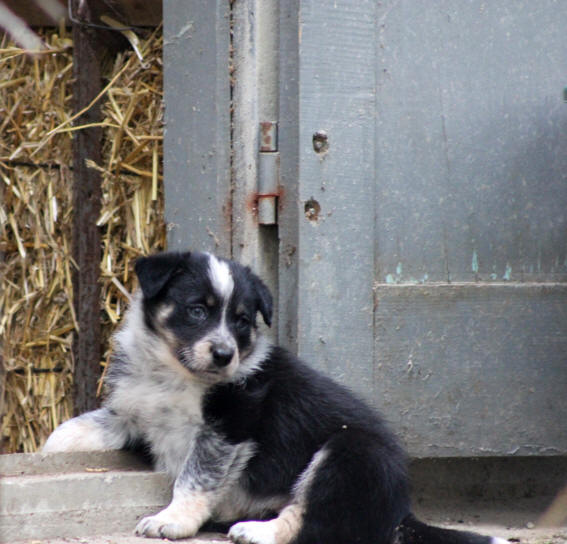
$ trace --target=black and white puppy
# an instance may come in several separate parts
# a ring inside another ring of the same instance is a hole
[[[102,408],[65,422],[49,437],[43,451],[98,450],[144,446],[152,456],[157,470],[166,470],[174,482],[173,500],[163,511],[140,520],[135,532],[150,537],[180,538],[193,536],[207,521],[234,522],[228,536],[239,544],[400,544],[420,543],[487,544],[501,540],[426,526],[410,514],[404,453],[379,416],[351,393],[280,348],[271,345],[257,330],[256,319],[258,312],[268,326],[272,317],[272,298],[264,283],[245,266],[204,253],[166,253],[140,259],[135,266],[141,289],[136,295],[115,340],[114,356],[107,380],[107,396]]]

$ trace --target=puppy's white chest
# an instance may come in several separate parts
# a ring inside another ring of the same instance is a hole
[[[177,476],[188,453],[198,428],[203,424],[202,405],[203,392],[201,388],[190,383],[169,387],[153,380],[124,380],[115,390],[109,400],[109,407],[119,414],[129,429],[131,435],[143,438],[150,446],[152,453],[156,459],[156,469],[166,471],[173,477]]]

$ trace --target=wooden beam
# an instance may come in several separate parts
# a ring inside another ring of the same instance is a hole
[[[74,410],[76,414],[95,408],[97,404],[96,393],[101,361],[100,284],[101,236],[96,224],[101,210],[101,176],[98,171],[86,166],[87,159],[100,164],[101,156],[102,128],[95,127],[76,131],[73,140],[73,255],[78,267],[74,275],[74,304],[80,331],[75,336],[73,344],[74,368]],[[101,90],[101,63],[103,48],[100,32],[79,24],[73,24],[74,57],[73,62],[74,84],[74,111],[79,111],[88,105]],[[97,103],[77,119],[75,124],[99,123],[102,119],[100,103]],[[92,20],[89,3],[81,0],[72,0],[74,11],[83,22]]]
[[[106,14],[130,25],[143,26],[156,26],[161,23],[163,10],[162,5],[162,0],[97,0],[96,4],[101,4],[97,8],[99,14]]]
[[[93,17],[92,21],[100,24],[99,15],[107,15],[127,25],[155,27],[162,22],[162,0],[90,0],[89,4]],[[4,4],[14,13],[26,21],[29,26],[38,27],[52,26],[57,23],[52,20],[39,8],[36,0],[4,0]],[[61,4],[67,9],[67,0],[56,0]],[[72,14],[77,14],[75,9]]]
[[[3,3],[16,15],[25,21],[28,25],[34,27],[53,26],[57,23],[51,19],[45,12],[38,7],[36,0],[3,0]],[[66,8],[66,2],[63,0],[55,0],[59,3]]]

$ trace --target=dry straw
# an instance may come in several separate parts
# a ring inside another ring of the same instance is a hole
[[[64,30],[41,33],[47,49],[31,57],[4,38],[0,41],[0,281],[0,335],[5,374],[0,374],[5,389],[2,407],[2,438],[4,451],[35,451],[55,426],[71,416],[73,369],[71,343],[76,324],[72,303],[71,219],[72,164],[71,145],[73,133],[83,128],[72,125],[72,41]],[[107,84],[100,98],[104,114],[103,163],[89,165],[103,172],[103,194],[102,211],[97,224],[101,230],[103,249],[101,266],[103,342],[108,349],[110,334],[120,320],[128,301],[128,294],[135,287],[132,266],[136,256],[165,248],[165,226],[163,218],[162,159],[162,32],[159,28],[149,36],[138,36],[141,59],[133,50],[118,54],[105,75]],[[106,369],[109,353],[107,349],[101,366]]]

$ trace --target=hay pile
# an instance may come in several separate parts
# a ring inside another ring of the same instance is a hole
[[[5,393],[2,414],[2,438],[4,452],[35,451],[55,426],[72,415],[72,371],[71,341],[76,324],[73,308],[71,240],[72,200],[72,165],[71,142],[73,132],[80,129],[70,124],[72,96],[72,40],[62,29],[41,34],[48,48],[31,58],[5,39],[0,40],[0,267],[0,335],[2,339]],[[132,266],[136,256],[165,248],[165,226],[163,218],[162,158],[162,35],[160,29],[140,39],[141,61],[132,50],[119,54],[108,67],[106,82],[110,84],[102,97],[105,129],[103,165],[90,165],[103,171],[103,209],[98,222],[103,240],[103,258],[101,262],[103,341],[108,347],[108,338],[123,314],[130,292],[135,287]],[[100,365],[107,366],[108,351]]]

